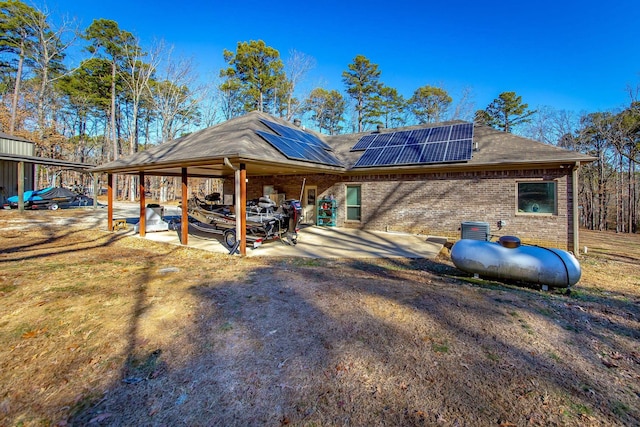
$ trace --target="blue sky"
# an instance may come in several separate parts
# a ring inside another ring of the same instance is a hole
[[[535,2],[503,1],[486,2],[472,1],[353,1],[291,2],[222,1],[48,0],[45,5],[54,16],[65,14],[78,19],[81,28],[86,28],[94,19],[105,18],[117,21],[121,29],[134,33],[145,46],[160,38],[175,46],[175,52],[185,57],[193,57],[202,74],[217,74],[225,65],[222,58],[223,48],[234,51],[238,41],[262,40],[279,51],[284,59],[292,48],[316,59],[318,66],[307,76],[305,84],[311,88],[318,86],[344,91],[341,74],[358,54],[365,55],[382,70],[381,81],[409,97],[416,88],[426,85],[443,86],[455,99],[463,88],[471,88],[476,109],[484,108],[503,91],[516,91],[531,108],[546,106],[578,112],[590,112],[617,109],[630,103],[626,87],[640,85],[640,2],[633,0],[603,2],[585,1],[540,0]],[[45,4],[36,0],[35,4],[41,7]]]

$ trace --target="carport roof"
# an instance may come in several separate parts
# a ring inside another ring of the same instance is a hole
[[[153,147],[149,149],[95,168],[95,172],[134,173],[141,171],[149,174],[162,175],[179,175],[181,168],[188,168],[189,176],[223,176],[232,174],[232,170],[224,165],[225,157],[237,167],[239,163],[246,163],[248,175],[293,174],[310,172],[341,173],[345,171],[344,167],[339,167],[288,159],[256,133],[256,131],[272,131],[260,120],[268,120],[292,127],[290,123],[260,112],[252,112],[245,115],[171,141]],[[322,135],[316,134],[322,141],[327,141]]]
[[[242,116],[115,161],[95,168],[94,172],[127,173],[143,172],[153,175],[179,175],[182,168],[188,168],[188,175],[205,177],[230,175],[234,172],[224,164],[225,157],[237,167],[239,163],[245,163],[248,175],[274,175],[316,173],[347,174],[412,173],[456,170],[493,169],[569,165],[594,161],[593,157],[496,130],[485,126],[475,126],[473,139],[475,147],[471,161],[459,163],[400,166],[382,166],[371,168],[353,168],[363,151],[350,151],[361,137],[371,132],[331,136],[312,133],[333,148],[333,153],[342,164],[340,167],[289,159],[259,136],[256,131],[272,132],[262,121],[271,121],[294,128],[290,123],[261,112],[252,112]],[[384,130],[380,132],[389,132],[447,125],[458,121]]]
[[[31,163],[41,165],[62,167],[62,168],[81,171],[85,172],[94,167],[94,165],[76,162],[32,156],[0,153],[0,160]],[[25,140],[24,140],[26,142],[30,142]]]

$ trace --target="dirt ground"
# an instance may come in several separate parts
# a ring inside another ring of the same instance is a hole
[[[87,211],[0,212],[0,426],[49,426],[303,425],[565,426],[640,425],[640,235],[581,232],[582,279],[567,295],[563,290],[547,291],[472,278],[453,267],[445,249],[435,261],[402,259],[337,260],[242,258],[167,245],[97,229]]]

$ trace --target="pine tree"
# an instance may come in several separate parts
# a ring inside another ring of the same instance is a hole
[[[348,71],[344,71],[342,74],[343,81],[346,86],[347,92],[356,102],[355,108],[357,113],[357,120],[358,132],[363,132],[363,124],[367,122],[367,119],[375,116],[375,109],[376,95],[379,95],[381,86],[379,82],[380,72],[377,64],[372,64],[369,59],[362,55],[359,55],[354,58],[353,63],[348,65]]]
[[[84,36],[90,43],[87,49],[90,53],[95,54],[101,53],[111,62],[111,98],[110,121],[111,138],[113,150],[113,160],[117,159],[119,154],[118,143],[116,133],[116,87],[118,66],[125,54],[128,45],[134,45],[134,38],[132,34],[119,28],[118,24],[114,21],[105,19],[99,19],[92,22],[85,32]]]
[[[221,71],[220,76],[227,80],[219,87],[224,91],[232,91],[239,90],[245,111],[257,110],[262,111],[269,111],[269,105],[272,111],[277,112],[279,103],[286,103],[286,76],[283,70],[283,65],[278,51],[266,45],[264,41],[239,42],[235,53],[225,49],[223,53],[225,62],[229,64],[228,68]]]
[[[437,122],[441,121],[444,115],[447,111],[453,100],[444,89],[427,85],[415,90],[414,94],[409,101],[409,105],[413,114],[415,115],[420,124]]]
[[[305,111],[311,112],[311,118],[321,132],[325,130],[328,134],[333,135],[338,134],[342,129],[339,123],[343,121],[345,106],[345,102],[342,96],[338,91],[334,90],[329,91],[322,88],[316,88],[311,93],[305,104]]]
[[[530,122],[531,116],[536,112],[528,109],[528,104],[522,102],[522,98],[514,92],[503,92],[485,109],[486,115],[484,118],[489,126],[508,132],[512,132],[513,128],[521,124]]]
[[[3,63],[3,68],[15,70],[15,74],[8,133],[13,134],[16,129],[16,120],[17,116],[18,102],[20,95],[23,71],[25,64],[32,55],[33,50],[37,37],[33,29],[28,23],[28,19],[30,15],[37,15],[38,12],[33,8],[19,1],[13,0],[0,2],[0,52],[5,56],[7,55],[16,57],[17,62],[15,66],[9,63]]]

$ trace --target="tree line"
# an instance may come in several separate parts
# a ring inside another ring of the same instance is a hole
[[[16,0],[0,1],[0,131],[35,141],[37,155],[74,161],[100,164],[255,110],[266,112],[289,121],[299,118],[318,132],[332,135],[370,130],[380,125],[388,128],[453,120],[471,121],[591,155],[598,160],[581,168],[580,194],[581,224],[589,228],[636,232],[638,220],[638,191],[636,165],[639,159],[640,121],[638,90],[629,90],[629,106],[617,112],[574,113],[543,107],[533,110],[514,92],[502,92],[484,109],[475,109],[472,89],[464,89],[455,102],[446,89],[435,84],[416,88],[408,98],[383,82],[380,67],[364,55],[356,55],[342,73],[343,91],[320,86],[305,92],[304,80],[315,65],[315,58],[293,50],[285,60],[278,51],[261,40],[238,42],[234,50],[222,50],[225,66],[207,83],[198,74],[193,60],[181,58],[165,41],[146,46],[132,33],[120,28],[117,22],[98,18],[81,30],[73,20],[57,19],[46,10]],[[135,197],[134,178],[122,184],[122,197]],[[71,51],[81,52],[82,58],[76,65],[71,63]]]

